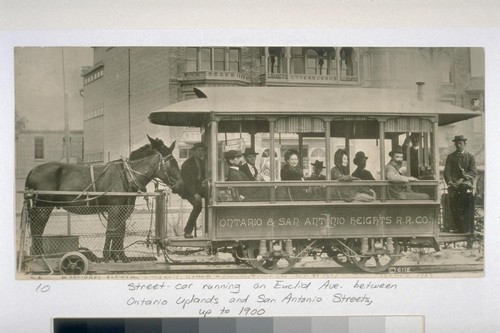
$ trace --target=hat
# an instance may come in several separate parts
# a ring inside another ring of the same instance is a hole
[[[315,162],[311,164],[312,166],[316,168],[316,167],[321,168],[326,168],[323,165],[323,161],[316,160]]]
[[[390,153],[389,151],[389,156],[392,157],[393,157],[394,154],[403,154],[403,151],[401,146],[396,146]]]
[[[243,154],[242,155],[244,156],[253,155],[257,155],[260,153],[256,153],[253,148],[245,148],[245,150]]]
[[[225,153],[225,158],[228,160],[230,160],[234,158],[242,156],[241,152],[236,150],[230,150],[226,152]]]
[[[364,152],[362,151],[360,151],[355,154],[355,157],[353,161],[354,164],[357,165],[359,164],[360,160],[365,159],[365,160],[369,158],[367,157],[366,157]]]
[[[465,142],[467,141],[467,137],[466,139],[463,135],[458,135],[457,137],[456,135],[452,141],[455,142],[461,141]]]
[[[199,143],[195,143],[191,149],[194,150],[200,148],[204,149],[204,150],[206,149],[205,145],[201,142],[197,142]]]

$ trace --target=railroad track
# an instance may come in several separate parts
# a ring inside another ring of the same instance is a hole
[[[146,269],[142,266],[141,268],[130,263],[126,264],[116,263],[107,263],[104,269],[99,269],[97,265],[94,269],[89,270],[89,274],[127,274],[131,273],[140,275],[155,274],[200,274],[209,275],[213,274],[220,275],[253,275],[257,277],[265,277],[266,275],[259,272],[251,266],[244,264],[237,265],[233,263],[203,263],[199,263],[159,264],[152,268]],[[348,275],[369,276],[373,275],[380,276],[401,276],[417,274],[478,273],[484,271],[484,266],[481,262],[476,264],[451,264],[427,265],[423,264],[419,265],[399,265],[391,266],[386,272],[378,273],[369,273],[361,272],[354,267],[328,266],[330,267],[305,267],[297,266],[283,276],[287,275],[291,276],[296,275]]]

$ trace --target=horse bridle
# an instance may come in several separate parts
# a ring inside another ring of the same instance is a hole
[[[170,161],[175,157],[171,154],[170,154],[164,157],[162,157],[161,153],[159,153],[161,157],[160,158],[157,169],[156,174],[163,168],[164,172],[165,175],[168,183],[164,183],[170,188],[173,189],[175,183],[171,178],[166,170],[167,170],[167,168],[166,164],[168,163],[170,167]]]

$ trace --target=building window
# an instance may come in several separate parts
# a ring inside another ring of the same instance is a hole
[[[341,75],[342,77],[349,76],[354,76],[356,75],[354,67],[355,62],[354,57],[354,49],[349,47],[345,48],[340,49],[340,67]]]
[[[189,148],[184,147],[183,149],[182,146],[179,150],[179,159],[186,159],[190,157],[191,155],[191,149]]]
[[[311,160],[315,160],[324,161],[325,157],[325,152],[324,148],[314,148],[311,153]]]
[[[34,140],[34,158],[37,159],[44,159],[44,138],[42,137],[35,137]]]
[[[100,108],[95,109],[85,112],[84,116],[84,120],[87,120],[98,117],[103,115],[103,107],[98,107]]]
[[[441,56],[439,67],[440,65],[441,81],[441,82],[445,84],[449,84],[453,83],[453,69],[451,56],[445,54]]]
[[[195,72],[197,69],[197,49],[192,47],[186,49],[186,71],[189,72]]]
[[[225,70],[224,66],[225,62],[225,49],[223,48],[215,48],[214,51],[214,70],[219,71],[223,71]]]
[[[314,75],[319,74],[318,71],[318,63],[319,59],[317,51],[313,49],[308,49],[306,53],[306,74],[310,74]]]
[[[240,50],[238,49],[229,49],[229,66],[228,70],[232,72],[239,72],[240,70]]]
[[[273,47],[275,48],[269,48],[268,73],[282,73],[283,71],[282,67],[283,59],[283,48],[279,48]]]
[[[305,74],[304,57],[303,58],[302,48],[292,47],[291,50],[291,72],[295,74]]]
[[[240,72],[240,49],[232,48],[231,49],[225,48],[186,48],[186,72],[203,71],[209,71],[213,70],[218,71],[227,71]]]
[[[102,77],[103,75],[103,70],[101,67],[101,69],[91,74],[90,73],[85,76],[84,81],[84,85],[86,85]]]
[[[90,163],[103,162],[103,158],[104,156],[103,152],[97,152],[99,153],[95,153],[85,154],[84,159],[84,163]]]

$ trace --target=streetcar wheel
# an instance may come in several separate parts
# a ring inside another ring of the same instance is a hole
[[[343,267],[352,267],[352,263],[351,259],[338,249],[330,246],[326,247],[325,247],[324,251],[334,262]]]
[[[84,275],[88,272],[89,264],[88,259],[82,254],[78,252],[69,252],[62,257],[59,263],[59,271],[66,275]]]
[[[386,271],[390,267],[399,259],[400,247],[396,240],[393,244],[394,249],[391,253],[377,254],[360,254],[361,239],[354,239],[350,244],[350,248],[355,251],[351,260],[354,265],[361,270],[365,272],[374,273],[378,273]]]
[[[247,253],[249,261],[253,267],[257,269],[263,273],[270,274],[282,274],[287,272],[291,270],[294,266],[298,260],[294,258],[276,257],[265,258],[257,259],[259,255],[259,242],[252,242],[247,245]]]

